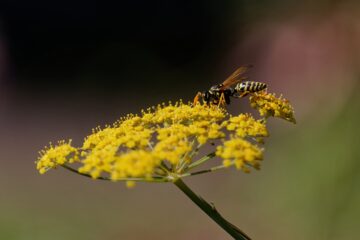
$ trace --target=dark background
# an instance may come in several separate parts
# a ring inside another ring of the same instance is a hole
[[[23,3],[9,1],[2,9],[2,31],[10,54],[10,74],[15,77],[14,84],[17,88],[43,92],[67,90],[69,94],[96,90],[94,94],[105,95],[115,94],[122,95],[132,89],[142,95],[141,88],[147,87],[155,94],[166,88],[165,94],[175,88],[183,90],[190,89],[199,84],[190,79],[175,77],[179,74],[187,74],[203,76],[213,75],[217,63],[216,59],[221,58],[236,43],[230,34],[244,30],[236,26],[242,18],[232,18],[239,11],[232,11],[230,2],[225,4],[178,1],[124,1],[115,5],[109,5],[86,1],[57,1],[49,2],[43,1]],[[164,75],[171,77],[176,79],[164,79]],[[173,96],[173,92],[166,95]]]
[[[73,138],[76,145],[96,126],[111,123],[127,113],[136,112],[155,104],[182,99],[191,101],[196,92],[221,82],[240,65],[251,64],[255,66],[249,74],[252,80],[267,82],[270,92],[283,93],[295,107],[298,124],[293,126],[282,121],[270,121],[269,126],[271,136],[266,144],[266,155],[262,170],[249,175],[232,170],[187,179],[187,183],[206,199],[214,203],[221,213],[255,239],[357,239],[360,234],[357,224],[360,215],[359,170],[359,124],[360,8],[355,1],[245,1],[120,1],[114,4],[91,1],[4,1],[0,5],[0,239],[177,239],[227,239],[227,235],[172,185],[140,184],[130,191],[121,183],[109,183],[90,181],[60,169],[41,176],[36,172],[34,162],[40,149],[50,141]],[[234,102],[228,110],[235,113],[249,110],[246,99]]]

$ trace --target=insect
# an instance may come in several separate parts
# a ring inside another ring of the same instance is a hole
[[[243,81],[249,78],[242,76],[247,72],[251,65],[248,65],[240,67],[226,79],[223,83],[213,86],[208,90],[204,92],[198,92],[194,99],[194,106],[201,99],[207,103],[216,104],[221,105],[230,104],[230,97],[240,98],[252,93],[258,92],[263,90],[267,88],[267,85],[265,83],[250,81]],[[230,87],[234,85],[236,87]]]

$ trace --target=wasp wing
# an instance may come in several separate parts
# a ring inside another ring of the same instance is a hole
[[[220,90],[223,90],[246,79],[246,77],[241,76],[248,71],[248,69],[252,67],[252,65],[246,65],[240,67],[233,73],[222,83],[222,88],[221,86]]]

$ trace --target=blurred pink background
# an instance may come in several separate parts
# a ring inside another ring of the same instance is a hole
[[[360,216],[359,169],[359,105],[360,9],[356,2],[346,1],[340,4],[325,1],[321,4],[309,2],[301,6],[280,1],[270,7],[261,1],[257,4],[229,2],[226,6],[217,10],[217,5],[190,5],[180,8],[173,4],[174,16],[161,10],[167,6],[151,6],[149,10],[160,15],[140,31],[144,39],[140,40],[131,30],[138,31],[138,26],[129,20],[129,30],[113,25],[111,31],[124,31],[122,35],[111,35],[98,45],[87,35],[89,46],[94,46],[87,55],[76,51],[80,45],[70,45],[76,52],[57,58],[62,50],[50,51],[55,45],[49,44],[48,49],[32,59],[17,49],[22,43],[16,35],[17,25],[10,21],[12,12],[0,15],[4,27],[0,45],[0,239],[105,239],[232,239],[171,184],[139,184],[129,191],[122,183],[99,182],[77,176],[62,169],[40,176],[35,169],[34,163],[40,150],[51,141],[72,138],[77,145],[96,126],[114,122],[121,116],[164,101],[182,99],[191,100],[195,93],[222,81],[239,65],[250,63],[255,65],[250,74],[251,80],[268,82],[270,92],[281,93],[290,100],[295,109],[298,125],[292,125],[280,120],[270,120],[270,137],[266,142],[265,160],[261,170],[247,174],[233,170],[198,176],[185,180],[193,190],[215,205],[221,214],[255,239],[359,239],[360,231],[357,225]],[[232,112],[248,111],[248,102],[244,99],[229,106]],[[196,13],[201,9],[200,17],[191,17],[187,25],[175,25],[186,17],[188,7]],[[192,22],[201,21],[203,30],[191,29]],[[202,39],[195,31],[211,36],[210,40]],[[158,39],[164,39],[165,46],[155,45]],[[148,5],[139,4],[140,11],[146,11]],[[222,44],[215,44],[220,37],[225,33]],[[155,31],[159,38],[146,38]],[[71,71],[67,68],[68,60],[73,63]],[[199,18],[205,16],[213,21],[208,22]],[[146,25],[148,14],[140,22]],[[48,28],[40,28],[44,37]],[[105,36],[100,26],[98,35]],[[36,35],[36,27],[28,32]],[[128,5],[117,6],[125,11]],[[218,18],[224,20],[215,27]],[[172,39],[175,45],[166,46]],[[165,25],[168,20],[174,27]],[[75,60],[75,53],[82,57]],[[40,9],[34,6],[33,13]],[[227,8],[226,14],[219,11]]]

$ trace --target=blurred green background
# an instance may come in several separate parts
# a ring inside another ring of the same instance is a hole
[[[112,5],[108,5],[87,1],[5,1],[0,6],[0,239],[8,240],[155,239],[231,239],[228,235],[214,223],[175,187],[170,184],[139,184],[129,191],[122,183],[93,181],[60,169],[41,176],[36,172],[34,162],[38,156],[37,152],[50,141],[72,138],[79,145],[93,127],[113,122],[121,116],[164,101],[182,99],[191,100],[197,91],[204,90],[226,78],[238,66],[251,63],[255,66],[250,73],[251,79],[268,83],[270,92],[282,93],[290,100],[296,110],[297,126],[274,118],[269,125],[271,137],[267,141],[265,159],[261,170],[248,174],[231,170],[185,179],[186,183],[207,200],[214,203],[223,216],[246,232],[254,239],[360,239],[360,190],[360,151],[358,146],[360,133],[359,71],[360,63],[360,7],[357,1],[227,1],[125,1]],[[233,101],[230,112],[249,111],[247,100]]]

